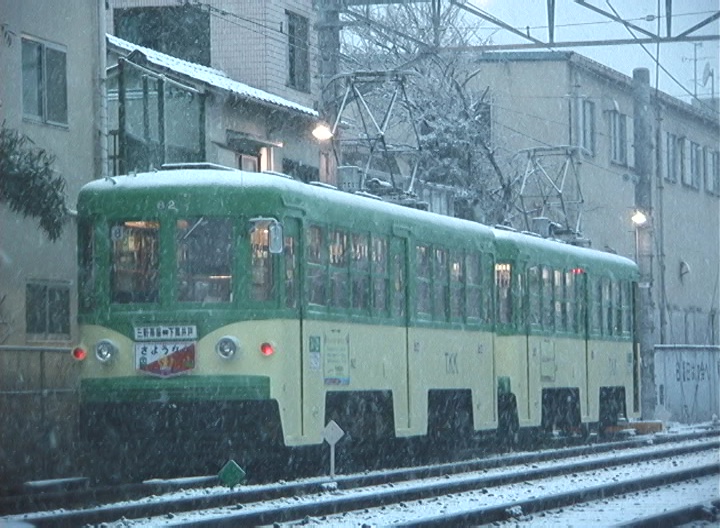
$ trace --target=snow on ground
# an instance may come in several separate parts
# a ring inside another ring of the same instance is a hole
[[[315,527],[324,526],[330,527],[389,526],[396,523],[409,523],[416,519],[446,515],[473,509],[522,501],[543,494],[554,494],[594,487],[608,481],[618,482],[675,470],[680,466],[686,468],[703,465],[718,460],[718,451],[709,452],[654,462],[647,462],[619,468],[609,468],[571,477],[564,476],[464,493],[460,493],[445,497],[416,501],[409,501],[401,505],[369,510],[359,513],[338,514],[320,519],[313,518],[302,525]],[[714,478],[698,479],[697,485],[682,483],[667,487],[664,493],[650,500],[642,500],[649,492],[638,493],[618,500],[618,505],[614,506],[615,499],[601,501],[590,506],[578,505],[572,513],[569,508],[551,517],[545,526],[606,526],[628,521],[649,513],[656,513],[699,502],[718,498],[718,478]],[[539,515],[526,520],[520,515],[510,525],[536,526],[545,520]]]
[[[686,506],[717,499],[720,495],[718,477],[710,476],[688,483],[680,483],[660,488],[630,494],[623,496],[527,516],[522,516],[505,522],[495,523],[491,526],[529,526],[543,528],[551,528],[597,526],[610,526],[635,520],[646,515],[646,512],[659,513],[675,510]]]
[[[584,487],[594,487],[607,480],[629,480],[668,471],[696,466],[718,461],[719,454],[715,449],[703,453],[688,455],[677,459],[635,464],[631,467],[609,468],[581,475],[550,478],[539,481],[516,484],[472,492],[454,494],[446,497],[404,502],[400,505],[368,510],[358,513],[349,513],[309,519],[301,523],[305,526],[352,527],[370,526],[387,526],[397,523],[406,523],[424,517],[441,515],[464,510],[524,500],[541,493],[560,493]],[[647,492],[635,493],[624,498],[604,500],[594,504],[567,508],[556,514],[551,513],[525,518],[521,514],[508,525],[533,526],[539,525],[552,526],[606,526],[631,520],[648,512],[656,513],[686,505],[718,498],[718,478],[706,478],[690,484],[682,483],[671,486],[657,495]],[[125,520],[105,526],[111,528],[175,526],[194,518],[210,519],[214,517],[222,518],[224,512],[233,513],[232,509],[221,508],[196,514],[177,514],[165,519]],[[312,497],[292,497],[259,506],[244,505],[243,511],[264,510],[299,503]],[[388,489],[388,485],[365,489],[362,494],[378,494]],[[328,491],[327,497],[352,494],[351,490]],[[394,489],[417,485],[417,481],[391,484]],[[503,468],[478,472],[486,476],[503,473]],[[532,463],[532,469],[558,464],[550,462]],[[584,456],[563,461],[562,464],[589,458]],[[468,474],[450,478],[473,478],[478,474]],[[433,484],[431,479],[422,485]],[[622,452],[631,453],[634,448]],[[447,477],[437,477],[441,481]],[[295,522],[285,526],[299,524]]]
[[[459,510],[466,506],[474,508],[518,501],[537,495],[539,491],[557,493],[576,489],[583,485],[589,487],[599,485],[603,479],[632,479],[666,470],[677,469],[679,463],[675,460],[636,464],[631,468],[610,468],[593,472],[587,477],[557,477],[539,482],[523,483],[454,495],[411,502],[356,514],[352,513],[329,516],[322,519],[308,519],[304,526],[331,526],[335,527],[386,526],[398,522],[409,522],[415,519]],[[607,526],[631,520],[648,512],[656,513],[718,498],[720,494],[718,477],[708,477],[689,483],[680,483],[654,493],[650,491],[635,493],[627,496],[564,509],[559,512],[549,512],[526,517],[522,516],[499,525],[515,526]],[[196,514],[174,514],[163,519],[124,520],[103,525],[108,528],[172,526],[199,516],[205,519],[215,516],[221,518],[225,509],[215,509]],[[162,499],[229,493],[228,488],[218,487],[181,491],[163,495]],[[720,460],[720,452],[713,450],[705,453],[690,455],[682,458],[684,468]],[[690,426],[667,424],[664,432],[657,436],[669,436],[709,429],[709,424]],[[266,509],[307,500],[303,497],[294,497],[259,506],[245,505],[245,510]],[[478,472],[487,476],[502,473],[506,469],[494,469]],[[532,469],[558,464],[550,462],[532,463]],[[351,494],[351,490],[327,491],[328,498],[335,494]],[[365,491],[371,494],[380,493],[389,486],[381,486]],[[413,482],[391,484],[394,488],[412,486]],[[317,477],[306,481],[330,481],[327,477]],[[562,461],[566,463],[589,458],[584,456]],[[137,502],[151,502],[161,498],[151,497]],[[687,440],[679,445],[698,443],[698,440]],[[653,436],[647,436],[647,444],[651,445]],[[19,517],[6,519],[8,521],[22,521]],[[636,449],[626,449],[621,453],[631,453]],[[465,478],[473,478],[478,474],[469,474]],[[263,485],[246,487],[259,488]],[[451,478],[464,478],[460,475]],[[647,446],[638,449],[647,450]]]

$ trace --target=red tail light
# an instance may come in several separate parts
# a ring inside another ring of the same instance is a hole
[[[269,356],[273,354],[274,352],[274,348],[272,344],[266,342],[261,344],[260,349],[261,353],[265,356]]]
[[[72,355],[74,359],[80,361],[84,360],[87,356],[87,354],[86,350],[80,347],[77,347],[72,350]]]

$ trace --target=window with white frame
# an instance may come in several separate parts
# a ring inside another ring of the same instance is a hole
[[[300,91],[309,92],[310,88],[309,61],[309,22],[307,18],[286,10],[288,21],[288,86]]]
[[[669,182],[676,183],[678,180],[678,176],[680,172],[680,149],[678,141],[679,138],[674,134],[667,132],[666,135],[666,157],[665,180]]]
[[[259,172],[259,155],[241,154],[237,154],[238,166],[241,170],[251,172]]]
[[[38,40],[23,37],[21,42],[22,70],[22,89],[23,117],[48,123],[66,125],[68,121],[67,86],[67,63],[65,47]]]
[[[70,339],[70,282],[29,281],[26,285],[26,332],[31,339],[38,340]]]
[[[708,193],[716,195],[720,195],[720,152],[716,151],[707,151],[707,162],[708,160],[707,171],[705,177],[705,188]]]
[[[689,178],[686,184],[695,189],[700,189],[701,183],[704,179],[705,164],[704,159],[704,148],[696,142],[690,142],[690,165]]]
[[[592,156],[595,152],[595,103],[592,101],[584,100],[582,106],[582,121],[581,142],[581,146],[585,148]]]
[[[610,111],[610,135],[611,147],[610,158],[611,162],[623,165],[627,165],[627,116],[617,111]]]
[[[677,143],[678,169],[679,171],[678,178],[681,183],[685,185],[689,185],[690,178],[689,175],[689,165],[687,156],[688,148],[687,149],[688,142],[685,137],[677,137]]]

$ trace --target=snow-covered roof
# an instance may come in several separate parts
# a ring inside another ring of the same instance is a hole
[[[107,33],[107,40],[109,45],[129,54],[135,51],[142,53],[148,62],[163,69],[168,70],[215,88],[261,103],[288,109],[314,117],[319,117],[319,113],[313,109],[232,79],[223,71],[186,61],[148,48],[137,45]]]

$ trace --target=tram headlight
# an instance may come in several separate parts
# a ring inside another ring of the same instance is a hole
[[[109,362],[118,352],[118,348],[112,341],[108,340],[102,340],[95,345],[95,355],[98,360],[103,363]]]
[[[219,339],[216,345],[215,349],[217,353],[221,358],[226,359],[230,359],[238,352],[240,348],[240,344],[238,339],[232,336],[224,336]]]

